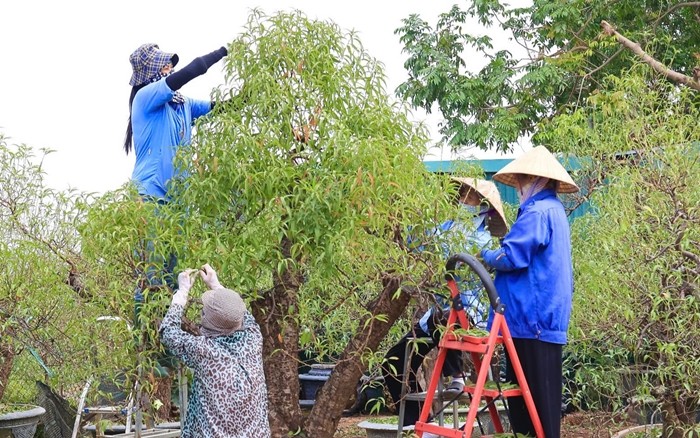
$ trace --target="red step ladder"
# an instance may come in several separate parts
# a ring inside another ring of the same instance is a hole
[[[486,402],[493,425],[496,433],[503,433],[503,427],[494,401],[501,400],[505,402],[508,397],[523,397],[538,438],[544,438],[543,430],[511,336],[504,316],[505,306],[501,303],[490,275],[481,263],[469,254],[460,253],[449,258],[446,267],[446,278],[452,299],[452,303],[445,331],[440,341],[437,359],[431,378],[419,420],[415,425],[415,431],[419,437],[423,437],[423,432],[430,432],[441,436],[455,438],[471,438],[482,400]],[[471,395],[471,400],[467,418],[462,430],[427,422],[438,383],[442,376],[442,371],[447,351],[451,349],[469,352],[476,376],[476,384],[466,384],[463,391]],[[470,275],[477,275],[487,293],[494,315],[491,329],[487,336],[473,336],[464,333],[471,328],[460,297],[454,273],[458,263],[466,264],[471,270]],[[502,389],[497,375],[495,377],[496,389],[485,388],[493,355],[498,344],[504,345],[517,378],[517,388]]]

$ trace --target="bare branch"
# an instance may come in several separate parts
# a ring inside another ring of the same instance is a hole
[[[656,27],[661,21],[661,20],[674,11],[683,7],[700,7],[700,2],[687,2],[685,3],[681,3],[674,5],[668,9],[662,14],[657,19],[652,26]]]
[[[699,266],[700,264],[700,257],[699,257],[691,252],[685,250],[681,250],[681,254],[685,257],[696,262]]]
[[[700,83],[691,77],[670,69],[646,53],[639,44],[626,38],[615,30],[615,28],[605,21],[601,21],[601,25],[605,33],[610,36],[614,36],[619,43],[624,47],[630,50],[639,57],[654,70],[669,79],[698,91],[700,91]]]
[[[584,79],[590,77],[594,74],[602,69],[610,62],[620,54],[624,49],[625,48],[621,47],[611,56],[603,62],[603,63],[584,75]]]

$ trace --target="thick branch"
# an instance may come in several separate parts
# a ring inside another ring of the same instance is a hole
[[[337,425],[347,401],[356,388],[357,383],[365,370],[366,366],[362,359],[363,354],[376,351],[382,341],[392,326],[405,310],[410,300],[410,294],[402,290],[399,294],[395,296],[401,285],[401,278],[386,274],[383,279],[383,289],[377,298],[366,306],[371,314],[363,318],[358,327],[360,327],[346,347],[327,382],[323,386],[317,395],[316,402],[312,411],[308,418],[305,430],[309,436],[323,438],[332,436],[332,431],[336,430]],[[381,314],[385,318],[376,318]]]
[[[11,374],[17,352],[11,343],[4,343],[0,338],[0,400],[3,398],[5,390]],[[8,340],[12,338],[7,337]]]
[[[614,36],[619,43],[624,47],[630,50],[656,71],[671,80],[691,88],[700,92],[700,83],[691,77],[670,69],[657,60],[652,57],[645,52],[638,43],[630,40],[619,33],[607,21],[602,21],[601,25],[605,33],[610,36]]]

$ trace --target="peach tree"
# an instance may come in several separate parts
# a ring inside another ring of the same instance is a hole
[[[338,421],[363,372],[369,368],[372,355],[409,302],[411,290],[420,289],[435,267],[406,249],[406,230],[412,226],[419,230],[444,215],[447,205],[441,180],[430,178],[421,161],[427,142],[426,134],[410,122],[404,109],[385,92],[383,67],[364,50],[356,33],[344,33],[333,23],[310,20],[298,11],[269,16],[253,12],[242,35],[231,44],[226,64],[226,83],[218,92],[218,98],[229,99],[205,125],[199,125],[199,135],[192,151],[196,158],[188,167],[190,175],[182,188],[183,226],[193,258],[218,264],[228,283],[245,294],[264,335],[264,359],[269,398],[269,416],[274,435],[297,433],[315,437],[332,436]],[[318,351],[335,353],[337,360],[333,374],[320,392],[310,416],[301,416],[298,400],[298,352],[304,343]]]
[[[91,197],[86,194],[49,188],[41,162],[50,151],[43,150],[38,154],[31,146],[10,144],[5,136],[0,134],[0,233],[0,255],[3,265],[0,275],[0,402],[35,403],[35,381],[42,381],[67,398],[76,397],[80,387],[93,375],[109,372],[119,365],[121,356],[110,347],[124,332],[124,328],[101,327],[96,323],[99,317],[108,313],[99,291],[86,288],[81,279],[83,268],[79,235],[75,225],[83,221]]]
[[[243,294],[264,335],[264,362],[269,402],[269,417],[274,436],[331,437],[363,373],[375,370],[384,352],[382,343],[413,298],[435,283],[436,274],[445,263],[438,251],[415,252],[407,246],[407,231],[419,236],[451,215],[450,195],[455,195],[444,177],[428,174],[422,161],[429,140],[423,128],[409,121],[407,110],[386,92],[383,66],[365,51],[357,34],[340,30],[334,23],[312,20],[297,10],[269,16],[253,10],[240,36],[230,43],[225,65],[225,83],[213,92],[218,103],[211,114],[198,121],[192,145],[181,150],[176,161],[184,177],[174,182],[172,202],[153,211],[153,206],[140,202],[128,188],[108,194],[94,204],[82,230],[84,256],[90,260],[91,278],[119,304],[128,298],[140,267],[136,251],[145,238],[154,241],[156,253],[176,252],[180,269],[209,263],[216,268],[223,284]],[[309,416],[301,414],[299,402],[299,352],[306,349],[335,363],[334,371],[322,389]],[[161,317],[170,296],[153,293],[143,319]],[[195,302],[187,317],[196,321],[198,308]],[[133,305],[116,310],[127,316]],[[192,292],[196,300],[201,285]]]
[[[578,177],[589,176],[588,181],[599,181],[590,194],[595,214],[575,224],[574,241],[576,284],[571,351],[580,357],[595,358],[579,369],[578,382],[626,401],[642,395],[654,397],[664,420],[663,437],[698,436],[696,423],[700,405],[697,389],[700,385],[700,345],[697,329],[700,319],[700,138],[697,122],[699,116],[697,92],[661,80],[639,64],[621,77],[609,77],[605,86],[614,91],[597,93],[588,99],[587,105],[567,116],[561,116],[554,121],[555,130],[550,139],[558,148],[576,153],[582,165]],[[623,392],[622,379],[629,374],[630,367],[635,370],[643,369],[633,392]],[[597,385],[612,377],[611,386]]]

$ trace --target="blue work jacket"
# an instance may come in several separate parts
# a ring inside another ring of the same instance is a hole
[[[513,338],[535,339],[556,344],[565,344],[572,306],[573,274],[569,225],[564,208],[554,190],[546,189],[534,195],[521,205],[515,222],[497,250],[482,250],[481,255],[486,264],[496,269],[495,285],[505,309],[505,318]],[[493,309],[487,325],[490,329],[493,318]]]

